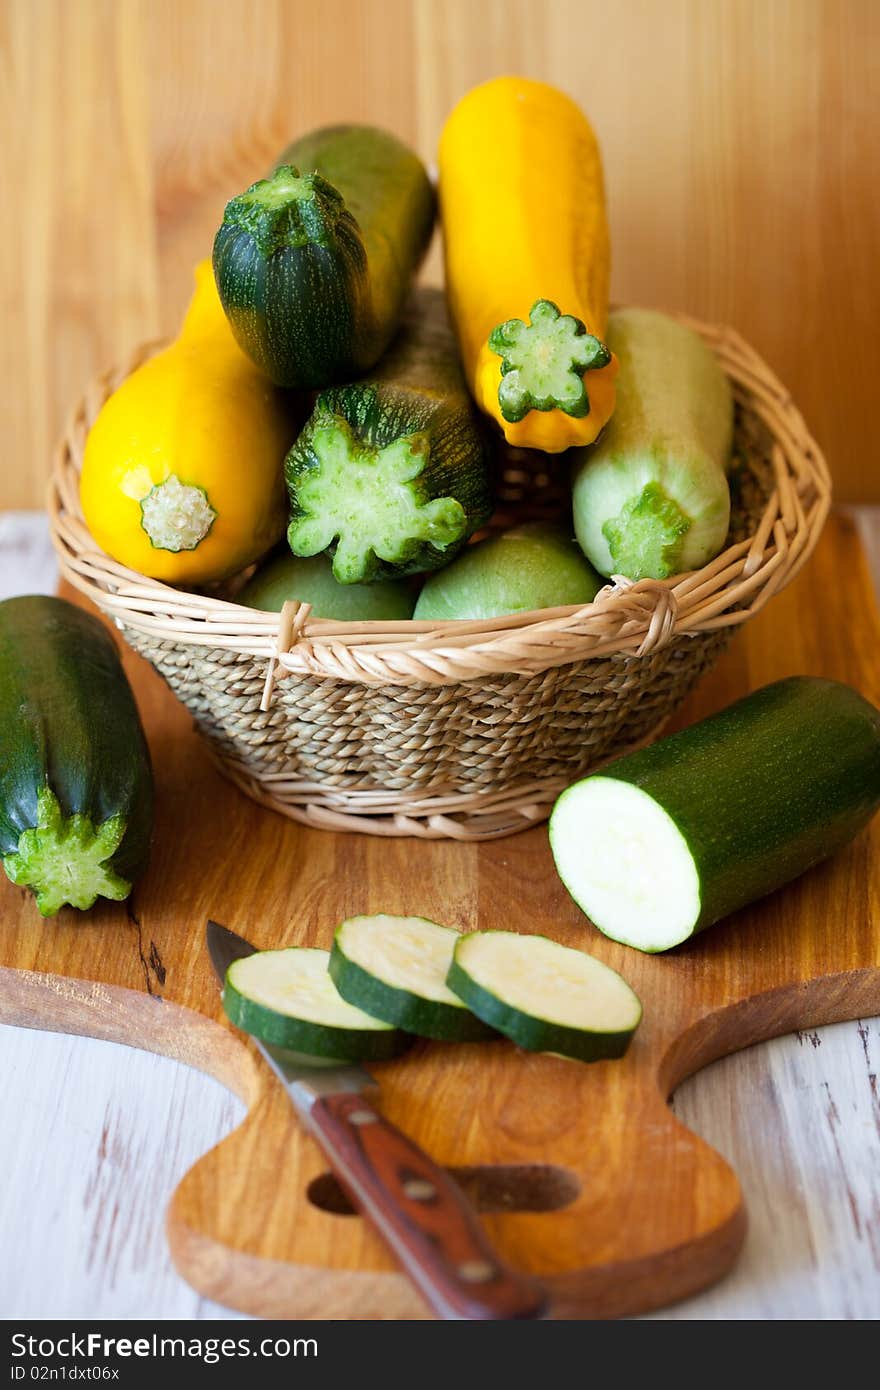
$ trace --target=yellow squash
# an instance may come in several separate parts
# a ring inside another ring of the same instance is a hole
[[[576,104],[551,86],[525,78],[501,77],[469,91],[449,116],[441,137],[439,156],[440,196],[445,248],[447,292],[469,384],[480,408],[497,421],[510,444],[555,452],[594,441],[614,410],[617,363],[602,342],[607,319],[610,255],[600,154],[592,128]]]
[[[79,492],[86,522],[97,543],[117,561],[146,575],[178,585],[209,583],[236,573],[263,554],[283,535],[287,519],[282,463],[296,433],[296,422],[289,400],[272,385],[238,348],[219,302],[210,261],[196,269],[196,289],[177,341],[130,375],[104,405],[87,439]]]

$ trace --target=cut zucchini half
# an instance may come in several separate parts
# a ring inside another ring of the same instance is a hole
[[[466,1005],[486,1023],[526,1050],[547,1052],[588,1062],[621,1057],[625,1052],[643,1014],[638,996],[614,970],[587,954],[562,945],[542,935],[524,935],[499,930],[466,934],[457,941],[447,983]]]
[[[474,1015],[445,983],[460,933],[422,917],[405,917],[379,914],[348,919],[337,929],[328,968],[341,997],[367,1013],[414,1034],[442,1041],[481,1041],[497,1036],[494,1031]]]
[[[848,685],[815,677],[795,676],[766,685],[712,716],[617,760],[565,790],[554,805],[549,824],[550,843],[559,875],[576,903],[599,930],[621,943],[649,953],[666,950],[785,885],[850,842],[880,809],[880,711]]]
[[[581,909],[604,934],[619,942],[649,953],[663,951],[681,943],[691,935],[701,913],[701,886],[694,858],[682,833],[668,812],[643,788],[599,774],[574,784],[559,797],[550,821],[551,847],[559,876]]]
[[[223,994],[224,1010],[232,1023],[265,1043],[310,1056],[344,1061],[385,1060],[401,1054],[412,1041],[407,1035],[346,1002],[339,994],[328,972],[329,952],[312,948],[291,948],[258,952],[233,962],[227,972]]]

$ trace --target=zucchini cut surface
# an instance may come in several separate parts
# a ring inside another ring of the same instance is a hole
[[[642,788],[608,777],[595,775],[569,788],[558,799],[550,824],[551,847],[561,879],[579,907],[604,934],[643,951],[658,952],[679,944],[692,934],[701,912],[700,882],[694,859],[682,834],[668,813]]]
[[[599,929],[616,940],[650,953],[669,949],[790,882],[849,843],[880,809],[880,712],[856,690],[838,681],[795,675],[759,688],[716,714],[618,759],[560,794],[550,818],[550,843],[561,879],[576,902]]]
[[[445,982],[460,933],[424,918],[378,914],[347,919],[337,930],[330,962],[330,973],[343,998],[379,1018],[418,1035],[446,1041],[477,1041],[494,1036],[494,1032],[473,1014]]]
[[[639,998],[619,974],[586,953],[563,946],[546,936],[490,931],[467,934],[458,940],[448,978],[449,985],[480,1018],[526,1050],[548,1052],[585,1061],[595,1061],[623,1056],[643,1014]]]
[[[227,973],[223,997],[224,1010],[232,1023],[266,1043],[312,1056],[345,1060],[382,1060],[400,1054],[410,1042],[406,1035],[345,1001],[339,994],[328,972],[329,952],[315,948],[292,948],[259,952],[233,962]]]

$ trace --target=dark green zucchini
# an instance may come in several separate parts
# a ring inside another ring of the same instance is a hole
[[[441,292],[425,290],[417,296],[403,332],[374,374],[355,383],[322,391],[311,417],[284,462],[291,514],[287,541],[294,555],[333,554],[333,577],[346,585],[436,569],[450,560],[492,513],[490,458],[482,428],[465,387]]]
[[[725,916],[789,882],[851,840],[880,808],[880,712],[852,688],[834,681],[800,676],[767,685],[716,715],[615,762],[562,792],[550,819],[550,841],[559,874],[575,901],[600,931],[625,944],[653,953],[673,947]]]
[[[417,156],[390,133],[373,127],[351,125],[322,129],[288,146],[271,176],[258,182],[228,204],[214,243],[213,263],[219,294],[239,345],[278,386],[317,389],[360,375],[376,363],[398,328],[411,282],[430,240],[435,214],[435,197],[426,170]]]
[[[148,748],[133,697],[112,638],[98,619],[60,598],[27,595],[0,602],[0,854],[9,879],[34,891],[40,913],[53,916],[65,903],[85,911],[100,897],[123,900],[147,864],[152,826],[152,775]]]

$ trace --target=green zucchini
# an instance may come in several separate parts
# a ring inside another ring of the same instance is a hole
[[[731,457],[733,406],[730,384],[715,355],[695,332],[660,312],[626,308],[610,314],[606,341],[620,362],[615,412],[596,445],[574,451],[572,484],[575,531],[584,554],[601,574],[660,579],[703,566],[722,550],[730,523],[730,495],[725,473]]]
[[[329,952],[312,948],[289,948],[258,952],[232,962],[227,972],[223,993],[223,1008],[232,1023],[267,1044],[309,1056],[342,1061],[385,1060],[398,1055],[410,1045],[410,1036],[352,1006],[340,996],[328,972]]]
[[[427,579],[417,601],[414,617],[419,620],[480,619],[559,606],[590,604],[603,584],[566,528],[541,521],[518,525],[466,548],[452,563]]]
[[[219,295],[239,346],[279,386],[316,389],[360,375],[376,363],[398,329],[410,284],[428,246],[435,218],[435,198],[427,172],[418,157],[389,132],[366,126],[350,125],[321,129],[288,146],[273,173],[230,201],[214,242],[213,263]]]
[[[370,582],[435,569],[448,562],[492,513],[490,457],[480,424],[465,388],[441,292],[424,290],[417,298],[402,335],[376,371],[359,382],[321,392],[312,415],[284,462],[290,504],[289,547],[295,555],[332,554],[334,577],[342,584]]]
[[[135,702],[111,635],[97,618],[62,599],[38,595],[12,598],[0,603],[0,854],[10,881],[34,891],[39,912],[49,917],[67,905],[86,911],[100,896],[117,901],[126,898],[148,860],[152,825],[153,786],[149,753]]]
[[[880,712],[852,688],[834,681],[798,676],[768,685],[706,720],[621,759],[562,792],[550,819],[550,842],[558,872],[571,895],[597,928],[619,942],[650,952],[666,950],[800,875],[850,841],[880,808]]]
[[[620,1057],[624,1054],[642,1017],[641,1002],[627,983],[611,968],[583,952],[569,948],[541,935],[525,935],[503,931],[486,931],[463,935],[456,944],[446,983],[479,1018],[526,1050],[547,1052],[588,1062]]]
[[[310,603],[313,617],[341,621],[400,621],[412,618],[415,599],[411,580],[390,581],[380,584],[341,584],[334,578],[329,558],[323,555],[302,559],[286,552],[271,560],[256,572],[236,596],[236,602],[262,611],[280,611],[285,601],[294,600]]]
[[[494,1037],[495,1033],[472,1014],[445,983],[459,932],[420,917],[402,917],[379,914],[348,919],[337,928],[328,968],[341,997],[375,1017],[417,1035],[445,1041],[479,1041]]]

